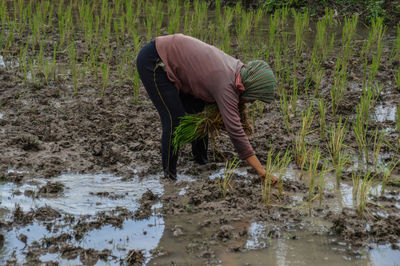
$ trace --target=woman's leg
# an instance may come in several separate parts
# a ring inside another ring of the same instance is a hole
[[[162,146],[162,162],[164,173],[164,177],[172,179],[176,179],[176,168],[178,157],[178,152],[174,153],[172,145],[173,132],[175,128],[179,123],[179,118],[185,114],[178,92],[173,83],[169,80],[165,71],[161,67],[157,65],[160,59],[155,47],[155,41],[153,41],[143,47],[138,56],[137,61],[137,67],[139,75],[151,100],[156,108],[160,116],[162,125],[162,138],[161,142]]]
[[[194,97],[194,96],[180,92],[179,96],[180,96],[185,112],[191,114],[198,113],[203,111],[206,104],[203,100]],[[200,164],[204,164],[208,163],[208,158],[207,154],[208,148],[208,135],[203,138],[192,142],[192,153],[195,161]]]

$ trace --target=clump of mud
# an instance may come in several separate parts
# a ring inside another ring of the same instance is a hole
[[[105,191],[106,192],[99,192],[95,193],[91,192],[89,194],[94,196],[108,198],[113,200],[120,199],[125,197],[126,196],[122,194],[118,194]]]
[[[351,243],[355,246],[364,246],[370,243],[376,243],[380,244],[391,243],[394,248],[397,245],[400,238],[400,216],[396,213],[391,214],[386,217],[383,217],[373,213],[371,214],[367,214],[362,220],[355,210],[345,208],[339,215],[333,217],[332,222],[333,222],[332,231]],[[374,208],[371,204],[369,207]]]
[[[55,197],[60,195],[64,190],[64,185],[60,182],[47,182],[46,185],[42,186],[39,190],[38,192],[38,196],[51,197]]]
[[[39,221],[50,221],[55,219],[61,217],[61,214],[59,212],[48,206],[41,207],[36,210],[32,210],[28,213],[24,213],[22,209],[19,205],[16,205],[16,206],[13,212],[13,219],[12,223],[20,225],[26,225],[32,223],[35,219]]]
[[[128,253],[127,257],[125,258],[125,262],[130,266],[137,265],[141,265],[144,263],[145,259],[143,254],[142,251],[138,250],[130,250]]]
[[[146,219],[150,217],[152,213],[151,208],[155,201],[159,199],[159,197],[150,190],[148,189],[142,196],[140,200],[140,207],[136,210],[134,215],[136,220]]]

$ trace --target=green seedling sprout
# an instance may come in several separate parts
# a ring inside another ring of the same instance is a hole
[[[379,132],[379,130],[377,129],[375,129],[373,137],[373,153],[375,161],[374,166],[375,171],[376,171],[379,163],[379,157],[381,149],[383,145],[384,135],[385,135],[383,131]]]
[[[237,158],[234,158],[232,162],[228,162],[227,160],[225,167],[224,174],[222,178],[218,180],[218,184],[221,192],[222,198],[225,200],[228,189],[233,190],[233,187],[231,186],[231,182],[234,176],[234,172],[237,168],[239,164],[239,160],[238,162]]]
[[[309,212],[309,216],[311,216],[311,208],[312,202],[313,202],[318,198],[320,194],[315,195],[315,190],[317,186],[316,182],[316,178],[320,177],[319,176],[318,172],[318,168],[321,156],[321,153],[319,148],[318,147],[313,150],[315,151],[310,153],[309,159],[308,164],[309,162],[308,171],[308,175],[310,183],[309,186],[308,200]]]
[[[297,13],[293,8],[292,10],[292,14],[294,18],[294,22],[295,40],[295,53],[296,51],[295,57],[295,61],[297,61],[299,57],[300,56],[304,46],[304,40],[303,42],[304,37],[304,33],[308,27],[310,18],[310,14],[307,8],[304,13]]]
[[[303,165],[304,162],[307,154],[306,140],[306,136],[311,133],[311,132],[310,128],[315,114],[312,111],[312,105],[308,105],[310,106],[306,110],[302,112],[302,122],[300,130],[296,135],[295,142],[295,161],[298,166]]]
[[[334,123],[331,127],[328,134],[329,134],[328,150],[330,155],[331,161],[335,169],[337,184],[339,184],[340,179],[342,170],[344,165],[348,163],[350,158],[346,154],[343,150],[344,146],[344,141],[346,137],[347,131],[347,125],[346,127],[347,121],[342,124],[342,118],[340,116],[338,124]]]
[[[367,211],[368,196],[372,188],[372,183],[376,175],[372,175],[372,172],[368,171],[364,177],[363,177],[359,190],[359,197],[358,195],[359,200],[357,209],[359,217],[362,218],[365,216],[365,211]]]
[[[326,106],[323,98],[320,98],[318,102],[319,114],[320,135],[320,137],[323,141],[325,139],[326,133],[326,127],[327,129],[326,122]]]
[[[278,185],[277,183],[278,191],[278,197],[280,200],[283,194],[283,184],[284,180],[283,179],[283,175],[292,159],[290,154],[290,150],[288,148],[282,158],[279,157],[280,154],[278,154],[277,159],[277,163],[276,170],[279,174],[278,179]]]
[[[397,166],[400,162],[400,159],[396,161],[394,159],[390,161],[386,167],[384,167],[383,172],[383,176],[381,186],[381,190],[380,192],[383,196],[387,184],[391,183],[391,178],[393,171]]]
[[[109,76],[110,67],[108,63],[101,63],[101,70],[102,84],[101,93],[101,97],[104,97],[105,93],[105,88],[107,87]]]
[[[289,109],[289,105],[287,97],[287,92],[285,88],[283,87],[281,87],[282,95],[280,98],[280,109],[283,119],[287,132],[290,133],[291,131],[291,121]]]
[[[271,200],[271,188],[273,180],[273,173],[275,169],[275,164],[272,158],[273,152],[272,148],[271,148],[268,153],[265,167],[266,173],[264,180],[264,182],[261,182],[262,197],[267,206],[270,206]],[[277,156],[275,159],[276,162],[276,158],[279,158]]]
[[[400,133],[400,101],[397,106],[396,117],[396,128],[398,133]]]
[[[400,21],[397,25],[397,31],[396,38],[393,45],[389,61],[396,60],[400,59]],[[398,88],[400,89],[399,85]]]
[[[395,72],[394,74],[396,85],[398,91],[400,91],[400,68],[398,68]]]
[[[321,207],[322,205],[322,201],[324,196],[325,182],[325,178],[327,170],[327,162],[325,161],[322,166],[322,168],[320,172],[319,173],[318,191],[319,206]]]
[[[297,80],[295,76],[293,79],[293,93],[292,95],[290,104],[291,104],[293,116],[296,118],[297,116],[297,105],[298,93],[298,89]]]

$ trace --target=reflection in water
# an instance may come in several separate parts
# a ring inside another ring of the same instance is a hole
[[[400,252],[391,249],[390,245],[379,245],[372,249],[365,249],[358,251],[344,245],[344,243],[332,244],[327,236],[317,236],[307,232],[295,231],[296,239],[292,239],[290,232],[287,237],[275,239],[264,237],[267,230],[267,222],[259,222],[250,224],[248,232],[248,239],[245,246],[249,251],[238,254],[236,253],[223,253],[222,260],[228,265],[244,265],[247,263],[251,265],[348,265],[397,265],[400,260]]]
[[[126,181],[119,177],[108,175],[89,175],[67,174],[51,180],[53,182],[61,182],[64,186],[64,193],[58,197],[50,198],[39,197],[39,198],[25,197],[24,192],[29,190],[36,191],[48,180],[35,179],[21,186],[10,183],[3,184],[0,188],[2,207],[11,211],[17,203],[26,212],[47,205],[66,215],[73,215],[77,220],[71,224],[67,223],[61,218],[55,221],[59,228],[56,233],[50,232],[44,224],[36,222],[27,226],[15,227],[10,232],[5,232],[5,247],[1,252],[0,264],[4,264],[14,251],[18,261],[22,262],[26,252],[24,243],[18,239],[21,234],[27,236],[27,244],[31,245],[34,241],[40,242],[44,237],[56,237],[63,233],[74,235],[74,227],[82,215],[94,215],[98,212],[115,210],[119,206],[134,212],[139,206],[138,202],[144,192],[150,189],[154,194],[163,195],[164,189],[157,176],[152,176],[145,179],[136,178]],[[125,220],[121,228],[117,228],[107,224],[98,229],[87,232],[79,242],[74,240],[67,240],[67,243],[87,249],[92,248],[97,250],[110,249],[113,255],[123,259],[130,249],[142,249],[147,261],[151,258],[150,250],[156,248],[164,230],[164,219],[156,214],[148,219],[140,220]],[[66,260],[61,258],[59,253],[52,254],[48,253],[40,257],[43,262],[53,260],[65,265],[72,265],[81,264],[78,258],[74,260]],[[100,192],[107,192],[111,195],[118,195],[111,198],[95,195]],[[154,205],[153,209],[161,206],[160,202]],[[6,219],[12,218],[10,214]]]
[[[8,209],[14,208],[15,204],[19,204],[24,211],[27,211],[47,205],[61,212],[73,215],[93,215],[100,211],[109,211],[113,209],[117,206],[122,206],[131,211],[136,210],[139,205],[138,201],[146,190],[149,189],[155,194],[161,195],[163,192],[163,187],[157,176],[151,176],[145,179],[141,180],[137,177],[131,180],[125,181],[122,178],[110,175],[70,174],[64,174],[57,178],[52,179],[51,182],[61,182],[64,186],[64,191],[61,196],[53,198],[47,198],[41,197],[37,198],[25,197],[24,192],[28,190],[37,191],[39,187],[45,185],[48,180],[39,179],[35,179],[21,186],[11,183],[6,183],[0,188],[2,201],[2,206]],[[102,193],[106,192],[112,195],[118,195],[114,200],[107,197],[96,196],[97,193]],[[15,194],[17,190],[22,193]]]

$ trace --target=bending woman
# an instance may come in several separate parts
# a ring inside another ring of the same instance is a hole
[[[216,103],[222,116],[225,128],[238,154],[240,159],[244,160],[255,169],[262,180],[265,175],[265,170],[258,159],[241,124],[239,110],[239,102],[251,102],[258,100],[268,103],[273,101],[276,82],[273,72],[267,63],[260,60],[252,61],[245,65],[241,61],[230,56],[219,49],[194,38],[180,34],[171,35],[158,37],[143,47],[137,58],[137,69],[141,80],[151,100],[155,106],[160,116],[162,125],[162,162],[165,178],[176,179],[176,166],[178,158],[178,153],[174,153],[172,143],[174,129],[178,126],[181,117],[187,113],[191,114],[202,111],[206,103]],[[192,151],[195,161],[201,164],[207,163],[207,138],[192,142]]]

